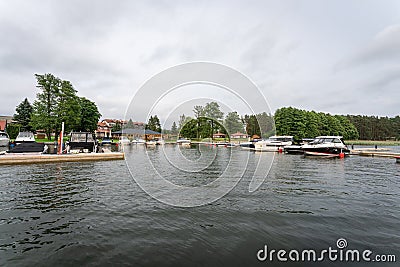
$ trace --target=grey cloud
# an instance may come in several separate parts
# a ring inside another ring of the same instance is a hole
[[[365,47],[363,47],[352,56],[350,58],[343,60],[337,64],[336,68],[339,70],[343,68],[345,71],[349,68],[358,66],[360,67],[364,67],[369,64],[382,64],[395,63],[397,64],[400,59],[400,25],[390,25],[377,34]]]
[[[310,16],[310,14],[321,14],[320,6],[308,1],[301,5],[296,2],[220,2],[120,1],[41,1],[37,3],[24,1],[0,2],[0,76],[2,95],[0,114],[12,114],[17,104],[27,95],[32,101],[37,91],[33,74],[50,72],[64,79],[70,80],[81,95],[96,101],[104,117],[123,117],[127,103],[141,84],[152,76],[168,67],[191,61],[210,61],[225,64],[241,71],[258,84],[273,108],[290,105],[303,108],[334,112],[396,114],[398,101],[392,97],[399,83],[397,65],[400,59],[400,25],[392,25],[396,17],[387,18],[384,11],[393,9],[395,2],[380,5],[380,12],[374,20],[360,17],[363,23],[355,22],[350,14],[339,24],[348,26],[349,32],[356,32],[364,39],[370,41],[354,50],[355,37],[344,32],[340,41],[327,44],[325,39],[327,25],[331,33],[337,30],[337,22],[327,20],[322,16]],[[342,18],[343,2],[330,3],[330,18]],[[325,96],[334,92],[347,99],[338,104]],[[368,4],[362,7],[353,5],[369,13],[375,6]],[[346,58],[336,65],[338,55],[348,54]],[[323,51],[337,50],[337,55],[332,55]],[[362,104],[377,100],[374,106]],[[382,29],[379,34],[371,35],[377,29]],[[367,30],[359,31],[362,24]],[[345,10],[351,13],[356,7]],[[335,68],[342,71],[328,72]],[[314,53],[317,48],[322,52]]]

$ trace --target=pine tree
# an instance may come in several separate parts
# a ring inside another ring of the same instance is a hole
[[[178,130],[177,126],[175,122],[176,121],[174,121],[171,128],[171,134],[177,134]]]
[[[21,127],[21,131],[31,131],[32,128],[30,124],[31,120],[31,116],[33,111],[33,107],[32,106],[29,102],[27,98],[25,98],[16,108],[16,113],[13,118]]]

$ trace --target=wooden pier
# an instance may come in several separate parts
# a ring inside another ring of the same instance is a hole
[[[400,157],[400,153],[396,153],[392,152],[388,149],[354,149],[356,150],[351,150],[350,154],[352,155],[356,155],[370,157],[382,157],[395,158]]]
[[[119,160],[124,160],[124,153],[113,152],[111,153],[91,153],[69,154],[64,154],[60,155],[52,154],[41,154],[37,155],[25,154],[12,154],[0,155],[0,165],[7,165],[26,164],[47,163],[70,162],[96,161]]]

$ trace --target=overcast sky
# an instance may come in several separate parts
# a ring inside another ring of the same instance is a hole
[[[32,103],[37,92],[34,74],[52,73],[62,79],[71,81],[80,96],[84,96],[96,102],[104,118],[123,118],[127,107],[134,94],[145,81],[166,68],[187,62],[198,61],[214,62],[227,65],[247,75],[261,90],[266,97],[273,112],[280,107],[289,106],[338,114],[361,114],[385,116],[400,115],[400,1],[318,1],[103,1],[0,1],[0,115],[13,115],[16,107],[26,96]],[[133,120],[143,120],[143,114],[135,114]]]

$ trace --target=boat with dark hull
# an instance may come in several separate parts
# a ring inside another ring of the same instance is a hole
[[[247,142],[244,142],[239,144],[239,145],[242,149],[246,149],[250,150],[255,148],[255,142],[251,141]]]
[[[343,140],[343,136],[319,136],[313,141],[308,144],[303,145],[302,148],[304,151],[304,155],[307,156],[330,157],[343,157],[349,155],[351,151],[347,147]]]
[[[300,154],[298,155],[304,154],[304,149],[303,151],[302,145],[298,144],[294,144],[292,145],[284,146],[284,148],[283,148],[285,153],[288,154]]]
[[[48,148],[44,143],[38,143],[35,141],[34,134],[31,132],[20,132],[14,142],[15,146],[12,146],[10,150],[6,153],[30,154],[43,154],[47,152]]]
[[[96,142],[93,134],[89,132],[71,132],[70,134],[69,141],[66,142],[66,152],[69,153],[88,153],[97,152],[97,144]]]
[[[9,140],[10,142],[8,134],[2,131],[0,131],[0,147],[8,147],[9,145]]]
[[[38,154],[42,154],[46,153],[48,148],[44,143],[30,142],[24,142],[17,145],[8,151],[8,153],[16,153],[23,154],[21,153]]]
[[[314,139],[308,138],[304,138],[300,141],[302,142],[295,142],[291,145],[284,146],[284,152],[287,154],[296,154],[300,155],[304,154],[303,145],[307,144],[313,141],[314,141]]]

